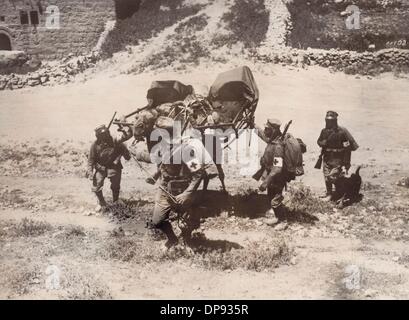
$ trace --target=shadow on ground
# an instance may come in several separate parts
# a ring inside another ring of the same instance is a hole
[[[189,246],[196,252],[201,253],[213,251],[225,252],[229,251],[233,249],[242,249],[243,247],[237,243],[225,240],[217,240],[209,239],[202,233],[196,233],[189,242]]]
[[[220,191],[208,190],[206,191],[198,191],[198,197],[195,203],[196,208],[200,211],[201,217],[205,218],[218,216],[223,212],[228,212],[230,216],[247,217],[252,219],[265,216],[266,211],[269,209],[269,201],[267,195],[254,193],[242,195],[243,194],[231,195]]]
[[[286,221],[291,223],[310,224],[316,224],[314,223],[320,220],[315,216],[309,213],[303,211],[297,210],[298,211],[287,212],[287,214],[285,218]]]
[[[246,194],[241,194],[231,195],[221,191],[211,190],[201,190],[197,192],[197,197],[193,204],[194,210],[193,210],[196,222],[200,225],[198,219],[203,219],[220,216],[223,212],[231,216],[254,219],[266,217],[266,212],[271,208],[269,199],[267,195],[254,192],[250,192]],[[128,224],[134,222],[138,225],[138,231],[140,232],[151,218],[154,202],[143,200],[124,200],[124,204],[111,208],[111,212],[116,221]],[[307,205],[285,210],[285,220],[290,223],[313,224],[319,220],[317,217],[310,213],[309,206]]]

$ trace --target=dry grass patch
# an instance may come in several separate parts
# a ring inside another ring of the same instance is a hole
[[[160,242],[154,241],[147,239],[139,239],[135,237],[110,237],[104,253],[105,258],[140,264],[174,261],[182,261],[193,263],[206,269],[215,270],[231,270],[240,269],[258,271],[264,271],[271,270],[282,264],[288,264],[292,255],[292,251],[289,247],[287,241],[283,238],[277,238],[269,237],[268,240],[261,242],[250,242],[248,246],[244,247],[231,245],[217,248],[211,246],[211,244],[218,241],[206,239],[202,233],[194,236],[191,246],[180,245],[170,250],[164,251],[161,247]]]

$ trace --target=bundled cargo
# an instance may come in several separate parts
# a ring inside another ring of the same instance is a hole
[[[134,116],[133,122],[115,121],[114,124],[132,126],[135,139],[140,140],[148,136],[153,129],[156,120],[161,116],[170,117],[181,122],[183,131],[189,128],[198,129],[202,131],[208,128],[226,128],[230,127],[236,130],[252,127],[254,122],[254,113],[258,104],[259,92],[251,71],[246,65],[220,74],[211,87],[208,97],[204,97],[195,93],[193,87],[175,80],[163,81],[154,81],[147,93],[148,105],[127,115],[124,120]]]

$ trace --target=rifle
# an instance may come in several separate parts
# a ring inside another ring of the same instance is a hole
[[[147,105],[147,106],[140,108],[124,116],[123,119],[125,119],[125,120],[134,115],[142,111],[144,111],[150,107],[152,105]],[[113,124],[117,125],[121,128],[123,126],[133,126],[133,123],[121,121],[120,120],[117,120],[113,121]]]
[[[257,181],[259,181],[261,178],[265,170],[265,167],[263,166],[251,177]]]
[[[109,123],[108,127],[106,128],[109,130],[113,123],[115,119],[117,112],[115,111],[113,116]]]
[[[132,157],[140,168],[146,175],[147,177],[152,179],[156,181],[156,179],[149,173],[147,169],[145,169],[133,153],[131,151],[131,155]],[[160,188],[169,198],[173,203],[173,204],[178,205],[178,203],[175,197],[169,192],[164,188],[161,186],[159,186],[159,190]]]
[[[262,164],[261,168],[251,177],[257,181],[259,181],[261,178],[266,168]],[[280,137],[281,142],[282,141],[284,140],[289,128],[292,123],[292,120],[290,120],[286,125],[282,134]]]
[[[317,161],[314,167],[316,169],[321,169],[323,160],[324,150],[325,149],[321,149],[321,152]]]
[[[146,106],[138,109],[133,112],[126,115],[125,114],[125,119],[126,119],[136,114],[149,108],[151,106],[150,104]]]
[[[292,124],[292,120],[290,120],[286,125],[282,134],[280,138],[283,142],[284,140],[286,135],[291,124]]]

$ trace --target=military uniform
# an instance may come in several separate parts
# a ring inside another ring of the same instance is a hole
[[[338,179],[343,176],[343,168],[349,170],[351,163],[351,152],[357,150],[359,147],[355,140],[345,127],[339,127],[336,122],[338,115],[335,111],[328,111],[326,117],[326,121],[334,121],[333,125],[322,130],[317,142],[322,149],[323,161],[323,171],[326,188],[326,196],[331,196],[333,191],[333,186]]]
[[[211,156],[207,152],[200,140],[191,138],[182,140],[177,143],[164,144],[159,153],[161,159],[155,161],[160,161],[159,169],[160,173],[160,188],[156,196],[151,225],[163,231],[168,238],[167,247],[176,244],[178,240],[168,219],[171,212],[174,211],[180,214],[191,215],[192,206],[196,200],[196,192],[202,180],[206,175],[206,170],[209,166],[213,165]],[[192,230],[187,224],[182,231],[182,237],[189,237]],[[183,201],[179,202],[174,202],[178,197],[183,196]],[[167,126],[161,128],[168,129]],[[186,158],[186,154],[191,155]]]
[[[294,178],[294,174],[289,171],[288,170],[284,161],[285,153],[284,143],[283,142],[280,135],[272,139],[265,134],[262,129],[256,126],[257,134],[263,141],[267,143],[264,153],[260,161],[261,166],[264,171],[262,176],[263,182],[261,186],[262,190],[267,189],[267,193],[273,210],[277,219],[282,220],[285,214],[285,210],[282,203],[284,198],[283,195],[283,190],[288,182]],[[279,130],[281,123],[279,120],[273,119],[268,119],[266,126],[269,127],[275,127]],[[288,138],[292,135],[287,134]]]
[[[97,139],[91,146],[88,161],[88,175],[92,180],[92,186],[91,190],[96,194],[100,206],[106,206],[106,203],[103,197],[103,186],[106,178],[110,179],[113,198],[114,203],[118,200],[119,196],[122,171],[123,167],[121,163],[121,159],[123,156],[126,160],[130,160],[130,154],[127,147],[122,143],[131,137],[132,133],[124,133],[119,137],[112,138],[109,134],[108,129],[103,125],[95,129]],[[99,139],[100,135],[105,135],[106,139]]]

